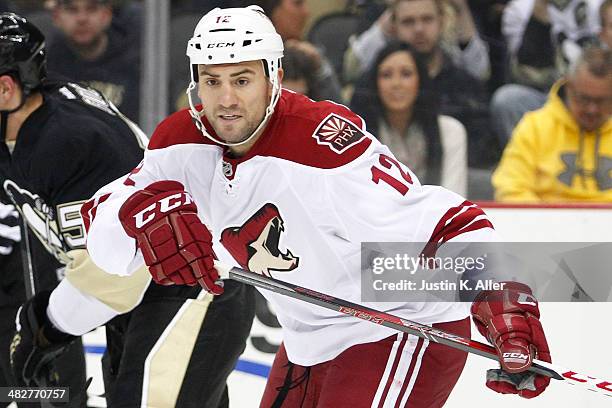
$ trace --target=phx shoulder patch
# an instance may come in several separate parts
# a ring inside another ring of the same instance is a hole
[[[352,146],[356,144],[364,138],[365,134],[360,128],[350,121],[332,112],[322,121],[314,132],[312,137],[316,139],[319,145],[325,145],[329,146],[331,150],[338,154],[342,153]]]

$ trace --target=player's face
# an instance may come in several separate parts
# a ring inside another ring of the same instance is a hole
[[[205,115],[219,137],[226,142],[233,143],[242,141],[249,137],[263,119],[271,96],[271,84],[265,75],[261,61],[250,61],[234,64],[206,65],[199,65],[199,81],[198,85],[199,95],[203,103]]]
[[[598,77],[589,72],[588,67],[582,66],[577,69],[575,74],[568,80],[567,87],[567,102],[568,108],[574,118],[581,128],[587,131],[594,131],[600,127],[609,119],[612,114],[612,76],[603,77]]]
[[[412,45],[419,53],[429,54],[436,48],[439,42],[442,30],[442,19],[438,9],[434,0],[410,0],[408,1],[402,1],[397,4],[395,10],[395,26],[398,39]]]
[[[77,46],[84,47],[95,45],[100,39],[102,35],[110,24],[112,17],[112,12],[109,6],[101,5],[96,2],[88,0],[74,0],[65,5],[58,6],[53,13],[53,19],[56,26]]]
[[[417,68],[414,59],[410,53],[406,51],[399,51],[391,54],[382,61],[378,68],[377,75],[377,86],[380,99],[386,111],[393,112],[408,112],[412,109],[418,93],[419,85],[419,80]]]

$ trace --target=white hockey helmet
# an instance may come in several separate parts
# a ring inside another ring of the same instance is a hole
[[[281,66],[281,60],[284,48],[282,39],[261,7],[252,5],[244,8],[216,8],[203,16],[196,26],[193,36],[188,42],[186,55],[190,58],[191,82],[187,91],[191,114],[197,125],[204,135],[217,143],[227,146],[235,146],[243,144],[251,140],[264,125],[272,114],[280,96],[281,87],[278,78],[278,71]],[[192,92],[197,86],[198,79],[198,64],[229,64],[256,60],[262,60],[265,73],[268,77],[272,85],[272,95],[264,116],[260,124],[249,137],[242,141],[234,143],[229,143],[212,137],[206,130],[201,120],[204,111],[198,111],[193,103]]]

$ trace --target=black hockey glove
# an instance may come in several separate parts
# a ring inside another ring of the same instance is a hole
[[[51,291],[41,291],[30,299],[19,309],[17,317],[17,330],[13,338],[10,348],[10,361],[14,376],[19,386],[36,387],[55,386],[59,385],[59,374],[55,367],[54,361],[77,337],[60,331],[54,327],[48,318],[46,311]]]

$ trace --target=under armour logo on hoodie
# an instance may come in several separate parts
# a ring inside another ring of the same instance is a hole
[[[561,159],[565,165],[565,170],[558,175],[558,180],[568,186],[571,186],[574,176],[592,177],[594,178],[599,190],[606,190],[612,188],[612,179],[611,175],[612,169],[612,158],[605,156],[597,156],[596,167],[594,171],[589,171],[577,165],[577,153],[565,153],[561,155]]]

